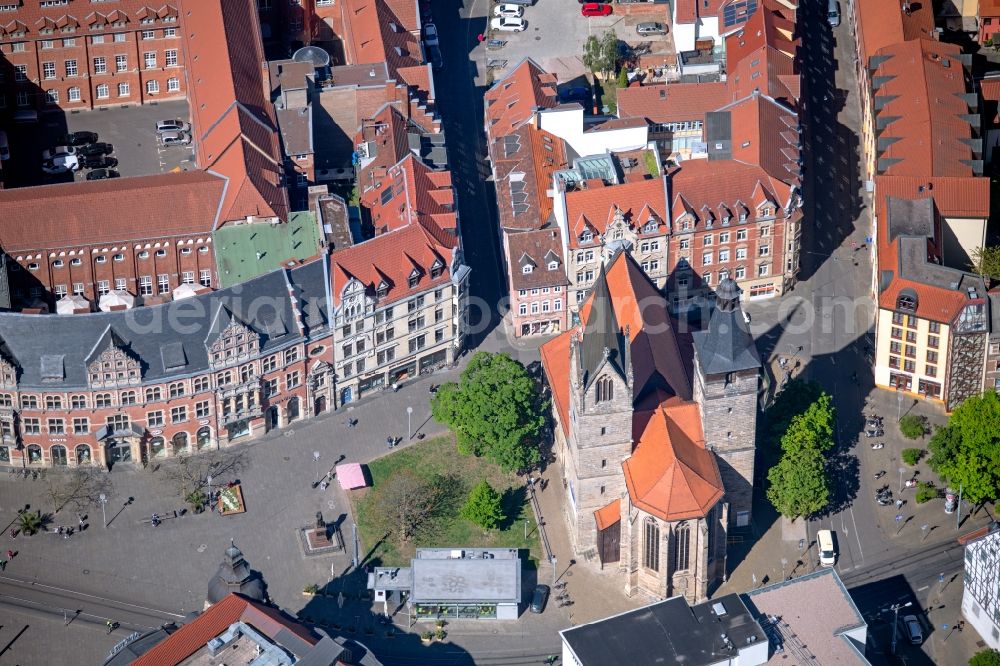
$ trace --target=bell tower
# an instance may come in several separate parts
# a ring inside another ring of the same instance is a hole
[[[716,454],[728,502],[730,519],[739,527],[749,524],[752,508],[755,446],[759,380],[761,361],[740,305],[740,290],[734,280],[727,279],[719,283],[716,303],[706,328],[693,334],[695,353],[694,362],[693,397],[700,407],[706,447]]]

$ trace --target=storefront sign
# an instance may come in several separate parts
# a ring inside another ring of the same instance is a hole
[[[160,429],[153,429],[149,431],[151,435],[156,436],[161,435],[163,431]]]
[[[209,425],[210,421],[209,419],[203,419],[199,421],[199,425],[203,426],[208,425]]]

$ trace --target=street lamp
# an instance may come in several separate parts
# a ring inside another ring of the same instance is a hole
[[[551,559],[552,567],[552,587],[555,588],[556,582],[556,572],[557,558],[553,555]]]
[[[208,502],[209,510],[212,511],[212,484],[213,478],[211,475],[207,475],[206,481],[208,486]]]
[[[786,567],[788,563],[788,562],[787,558],[782,557],[781,559],[782,573],[782,580],[783,582],[786,578]]]
[[[107,528],[106,505],[107,501],[108,501],[107,497],[105,493],[100,493],[99,500],[102,506],[102,512],[104,525],[105,529]]]
[[[316,474],[316,480],[315,485],[319,485],[319,472],[318,463],[320,459],[321,455],[319,451],[314,451],[313,454],[314,463],[314,467]]]
[[[407,415],[408,427],[408,439],[412,439],[411,418],[413,411],[412,405],[406,408]]]
[[[901,495],[903,488],[903,475],[906,470],[903,466],[898,468],[899,476],[899,492]]]
[[[906,608],[912,606],[912,602],[907,602],[904,604],[896,604],[891,607],[891,609],[894,613],[893,627],[893,631],[891,643],[891,654],[895,655],[897,639],[898,612],[900,608]]]

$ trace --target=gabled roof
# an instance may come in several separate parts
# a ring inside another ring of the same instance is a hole
[[[214,227],[226,184],[224,180],[212,174],[192,171],[96,181],[89,181],[0,190],[0,244],[8,254],[69,247],[80,244],[136,242],[144,239],[203,234],[207,237]],[[136,211],[142,211],[142,224],[136,223]]]
[[[86,365],[90,364],[105,351],[111,348],[115,348],[123,350],[127,350],[128,344],[113,327],[109,324],[100,337],[98,338],[90,352],[85,358]]]
[[[962,96],[967,92],[960,46],[927,39],[919,39],[886,46],[876,54],[880,62],[871,79],[880,86],[872,93],[876,111],[876,123],[881,129],[878,140],[878,172],[887,175],[934,176],[970,176],[976,173],[972,163],[976,159],[970,141],[976,137],[967,114],[977,113]]]
[[[532,231],[508,234],[504,236],[508,247],[508,256],[514,263],[509,270],[511,289],[520,290],[558,286],[567,286],[569,283],[565,273],[565,262],[562,256],[561,237],[558,229],[553,227]],[[523,256],[529,256],[538,265],[529,273],[524,273],[516,268],[518,259]],[[551,270],[547,267],[550,257],[558,262],[558,268]]]
[[[432,169],[412,153],[408,153],[399,163],[390,168],[379,182],[380,187],[361,193],[361,204],[368,209],[374,227],[378,233],[404,227],[418,221],[425,222],[428,229],[454,234],[457,228],[457,216],[450,171]]]
[[[568,227],[571,231],[568,245],[572,248],[580,246],[579,235],[587,224],[598,234],[603,234],[607,230],[608,222],[613,219],[616,208],[621,210],[626,221],[633,227],[645,225],[647,219],[639,219],[639,213],[645,210],[660,220],[670,219],[666,197],[667,184],[664,176],[612,185],[603,185],[602,181],[596,180],[588,181],[586,188],[567,192],[565,196]]]
[[[767,96],[755,93],[719,110],[729,113],[733,139],[731,149],[733,159],[739,161],[760,166],[771,176],[788,185],[798,185],[801,179],[801,168],[798,163],[800,158],[798,124],[799,120],[797,114],[784,105]]]
[[[344,38],[345,55],[349,64],[358,64],[386,62],[390,76],[396,79],[400,70],[421,65],[422,59],[419,39],[414,33],[420,30],[419,20],[416,14],[416,3],[409,3],[398,0],[345,0],[345,29],[347,33]]]
[[[721,499],[725,492],[718,466],[713,454],[704,448],[701,418],[697,403],[680,401],[675,398],[665,402],[652,412],[636,414],[633,424],[633,439],[637,444],[633,455],[622,463],[627,486],[633,505],[666,521],[672,521],[701,518]]]
[[[678,83],[662,85],[633,86],[617,91],[617,113],[620,118],[643,118],[651,123],[663,123],[693,121],[703,121],[705,112],[713,111],[727,104],[732,98],[727,82],[707,82],[705,83]]]
[[[580,371],[585,387],[589,387],[604,367],[609,366],[626,382],[630,371],[628,354],[626,348],[626,333],[619,325],[608,287],[605,269],[603,263],[588,297],[589,312],[583,324],[579,347]]]
[[[933,38],[934,25],[933,2],[909,2],[910,12],[903,12],[902,2],[881,0],[855,0],[854,9],[858,34],[858,40],[861,44],[860,55],[862,59],[861,66],[865,67],[870,65],[869,59],[884,47],[905,41],[923,38]]]
[[[192,84],[188,91],[198,167],[219,175],[228,180],[219,217],[223,223],[251,216],[287,218],[290,208],[283,184],[283,164],[273,107],[266,95],[264,77],[264,56],[256,7],[245,0],[218,0],[211,2],[196,2],[185,5],[183,37],[187,75]]]
[[[739,204],[750,205],[758,188],[762,188],[770,200],[777,202],[776,216],[781,219],[784,215],[784,208],[791,195],[790,186],[769,176],[761,167],[732,160],[687,160],[677,169],[672,172],[672,186],[677,197],[682,197],[688,204],[692,213],[700,220],[700,212],[703,207],[718,210],[720,205],[725,205],[737,216]],[[675,219],[682,211],[676,210]]]
[[[537,108],[550,108],[558,105],[555,75],[546,72],[530,58],[526,58],[504,77],[495,83],[485,94],[485,111],[488,136],[491,140],[505,135],[532,117]]]

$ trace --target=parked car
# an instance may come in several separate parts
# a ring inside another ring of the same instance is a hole
[[[84,157],[80,160],[82,168],[90,169],[113,168],[118,166],[118,160],[115,158],[102,155]]]
[[[98,133],[87,131],[79,131],[65,134],[58,143],[68,146],[78,146],[95,143],[98,139]]]
[[[907,615],[903,617],[903,622],[908,640],[914,645],[920,645],[923,641],[922,629],[918,619],[915,615]]]
[[[492,30],[511,32],[520,32],[525,30],[527,24],[522,18],[506,17],[498,17],[491,20],[491,26]]]
[[[549,586],[541,584],[536,586],[529,608],[530,612],[538,614],[543,612],[549,596],[550,590]]]
[[[434,23],[427,23],[424,27],[424,41],[429,46],[439,46],[439,41],[438,33]]]
[[[610,4],[587,2],[582,5],[581,10],[582,16],[589,17],[609,16],[613,11],[613,10]]]
[[[77,153],[76,148],[71,146],[59,145],[47,149],[42,152],[42,160],[50,160],[56,157],[69,155],[73,155]]]
[[[60,174],[78,170],[79,166],[78,158],[74,155],[62,155],[43,162],[42,167],[43,172],[50,174]]]
[[[518,18],[523,16],[524,9],[522,6],[510,3],[503,3],[495,6],[493,12],[494,16],[503,17],[513,17]]]
[[[105,168],[101,168],[88,172],[85,179],[89,181],[94,180],[101,180],[105,179],[118,178],[120,175],[118,171],[114,169]]]
[[[443,69],[444,65],[443,57],[438,46],[429,46],[428,49],[430,60],[434,69],[437,70]]]
[[[190,135],[185,132],[177,131],[172,132],[164,132],[160,134],[160,140],[163,146],[187,145],[192,141]]]
[[[186,132],[190,130],[190,124],[179,119],[168,119],[166,120],[161,120],[156,122],[156,130],[158,133],[169,132],[182,131]]]
[[[91,157],[110,154],[114,151],[113,145],[105,142],[99,142],[78,147],[76,150],[76,154],[83,157]]]
[[[636,30],[639,35],[662,35],[667,33],[667,28],[663,23],[655,22],[642,22],[637,24]]]

